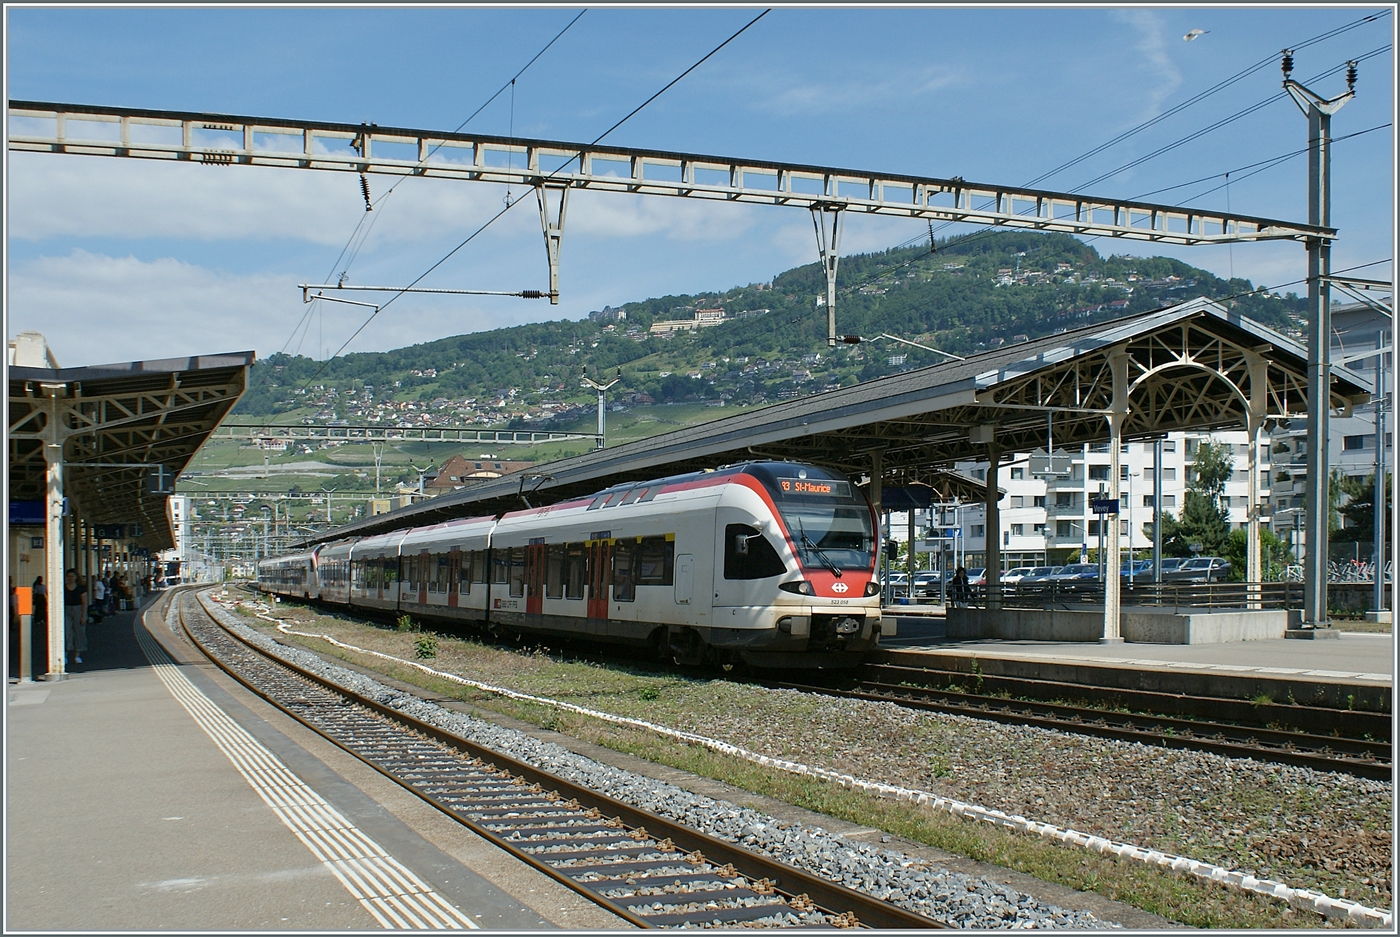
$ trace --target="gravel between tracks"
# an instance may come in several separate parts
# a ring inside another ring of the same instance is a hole
[[[850,842],[817,827],[782,822],[760,812],[686,791],[676,786],[602,764],[513,730],[452,712],[326,661],[310,652],[284,645],[239,622],[233,614],[216,607],[214,613],[237,633],[278,656],[328,678],[346,688],[476,742],[639,807],[934,918],[969,929],[1039,928],[1097,929],[1117,926],[1088,913],[1057,908],[995,882],[950,871],[877,846]]]

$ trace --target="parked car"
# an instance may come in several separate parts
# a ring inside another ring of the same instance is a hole
[[[908,594],[908,576],[907,572],[890,572],[885,580],[885,584],[891,595],[900,596]]]
[[[1094,564],[1072,564],[1061,567],[1059,571],[1051,575],[1050,584],[1058,591],[1079,591],[1091,589],[1097,585],[1099,578],[1098,566]]]
[[[982,586],[986,584],[986,580],[985,575],[986,571],[985,567],[975,567],[967,570],[968,581],[970,586]]]
[[[1135,583],[1153,582],[1152,569],[1152,562],[1147,560],[1139,560],[1132,563],[1130,569],[1130,564],[1125,562],[1120,569],[1120,577]]]
[[[923,571],[916,574],[914,578],[914,595],[919,596],[934,596],[940,594],[940,585],[941,577],[939,571]]]
[[[1000,581],[1003,585],[1016,585],[1020,583],[1024,576],[1032,572],[1035,567],[1022,566],[1008,570],[1002,574]]]
[[[1173,573],[1179,569],[1186,560],[1182,558],[1166,557],[1161,560],[1162,580],[1167,582]],[[1149,566],[1149,579],[1153,578],[1151,575],[1151,569]]]
[[[1051,576],[1060,571],[1063,567],[1042,566],[1033,568],[1022,576],[1017,584],[1018,590],[1027,591],[1042,591],[1048,588]]]
[[[1164,573],[1163,580],[1172,582],[1203,583],[1224,581],[1228,579],[1231,567],[1230,561],[1218,557],[1196,557],[1184,561],[1178,568],[1169,573]]]

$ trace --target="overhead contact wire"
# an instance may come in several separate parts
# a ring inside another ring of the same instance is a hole
[[[465,239],[406,286],[395,293],[372,313],[347,341],[342,345],[302,387],[307,388],[343,350],[385,309],[444,263],[518,203],[517,201],[508,204],[489,219]],[[730,36],[593,140],[588,146],[595,145],[724,48],[770,12],[771,8],[763,11]],[[570,163],[566,162],[544,178],[551,179]],[[585,150],[580,150],[576,159],[582,159]]]

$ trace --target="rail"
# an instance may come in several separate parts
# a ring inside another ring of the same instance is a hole
[[[176,599],[183,632],[205,656],[252,691],[504,851],[638,927],[691,928],[708,926],[934,928],[948,925],[844,887],[623,802],[480,745],[345,688],[267,652],[221,625],[186,592]]]

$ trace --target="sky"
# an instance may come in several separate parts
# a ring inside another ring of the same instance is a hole
[[[1333,269],[1389,280],[1395,235],[1394,18],[1388,6],[1253,6],[1230,8],[1173,6],[777,7],[608,136],[610,144],[1024,185],[1268,59],[1269,64],[1036,185],[1087,194],[1191,205],[1298,222],[1307,221],[1306,117],[1281,92],[1277,52],[1299,46],[1293,76],[1328,98],[1346,90],[1343,74],[1312,78],[1360,58],[1356,97],[1333,117]],[[361,307],[316,303],[309,319],[296,284],[346,277],[349,283],[407,285],[522,192],[477,182],[409,178],[375,209],[374,226],[351,264],[336,261],[365,212],[358,180],[352,174],[260,167],[221,167],[102,157],[6,152],[5,331],[41,330],[63,367],[242,350],[326,357],[348,341],[369,314]],[[6,6],[6,99],[224,113],[452,131],[518,72],[584,7],[28,7]],[[818,259],[811,219],[804,209],[577,191],[571,196],[561,250],[559,305],[507,297],[402,297],[361,331],[346,351],[375,351],[531,321],[582,318],[591,310],[649,297],[739,287]],[[465,128],[469,131],[575,142],[590,142],[756,16],[763,7],[592,7]],[[421,285],[480,290],[547,289],[547,263],[537,207],[530,196],[437,268]],[[1270,287],[1304,278],[1306,250],[1294,242],[1175,248],[1099,238],[1093,245],[1103,254],[1169,254],[1205,269]],[[866,216],[848,219],[842,253],[878,250],[928,235],[923,221]],[[1316,43],[1309,40],[1377,13],[1383,16]],[[393,179],[371,175],[376,198]],[[1256,173],[1254,163],[1300,153]],[[952,224],[939,237],[977,230]]]

